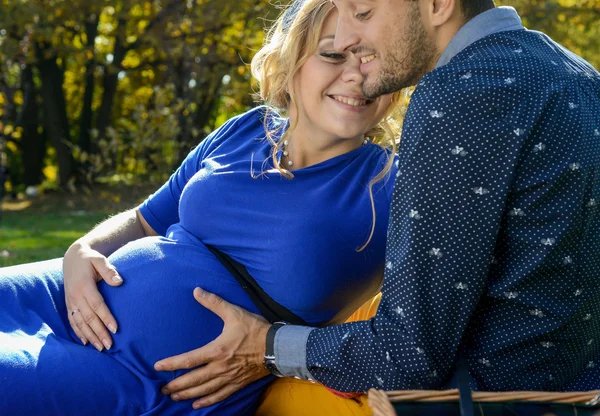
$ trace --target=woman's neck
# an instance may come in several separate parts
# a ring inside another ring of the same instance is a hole
[[[352,138],[342,138],[333,136],[322,131],[306,128],[299,124],[290,132],[284,138],[284,142],[282,149],[281,166],[288,170],[294,170],[314,165],[354,150],[360,147],[366,143],[364,136]]]

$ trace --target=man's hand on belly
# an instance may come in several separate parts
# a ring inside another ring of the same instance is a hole
[[[156,371],[172,371],[182,369],[189,369],[204,365],[172,381],[162,388],[162,392],[177,401],[204,396],[192,404],[195,409],[208,406],[221,401],[247,385],[269,374],[263,365],[266,335],[271,324],[261,317],[229,303],[217,296],[196,288],[193,295],[200,304],[216,314],[224,321],[223,333],[213,341],[201,348],[159,361],[155,365]]]

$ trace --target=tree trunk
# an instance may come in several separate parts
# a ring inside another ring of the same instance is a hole
[[[66,187],[73,175],[74,171],[74,166],[72,154],[69,125],[66,108],[66,102],[63,89],[64,73],[59,67],[56,60],[56,56],[45,56],[49,45],[42,43],[36,43],[37,65],[39,69],[41,82],[41,94],[43,99],[44,121],[44,126],[50,141],[56,150],[59,172],[59,186]]]
[[[111,65],[106,66],[103,79],[103,92],[101,104],[97,114],[96,125],[98,132],[98,140],[105,138],[107,129],[110,125],[114,99],[118,83],[118,73],[124,58],[127,52],[127,48],[124,44],[126,33],[126,20],[119,20],[118,33],[115,39],[115,45],[113,53],[113,61]]]
[[[21,88],[23,96],[23,104],[16,123],[23,128],[21,143],[21,148],[23,164],[23,172],[22,177],[24,186],[31,186],[38,185],[43,178],[43,164],[46,153],[46,146],[45,135],[40,135],[38,131],[39,123],[39,107],[37,101],[37,93],[34,81],[33,70],[30,65],[26,65],[21,72]]]
[[[93,115],[93,109],[92,109],[95,80],[94,73],[96,64],[94,44],[98,31],[98,15],[93,15],[85,22],[86,42],[86,49],[89,53],[89,58],[86,64],[85,77],[85,89],[83,99],[83,104],[80,121],[79,144],[81,151],[90,154],[95,153],[90,138],[90,131],[92,127]]]
[[[118,20],[117,34],[115,38],[115,45],[113,53],[113,61],[110,66],[106,66],[103,81],[103,93],[101,105],[99,109],[96,121],[96,128],[98,131],[98,140],[105,137],[107,128],[110,126],[114,99],[118,83],[118,74],[122,67],[123,60],[128,51],[137,49],[142,43],[143,39],[159,26],[167,21],[171,15],[177,13],[178,9],[185,7],[185,2],[181,0],[172,0],[151,20],[145,28],[143,33],[132,44],[126,44],[126,27],[127,23],[126,19],[122,18]]]

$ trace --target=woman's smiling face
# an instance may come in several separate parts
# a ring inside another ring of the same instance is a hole
[[[296,111],[298,116],[296,131],[302,134],[309,134],[313,137],[320,137],[337,141],[341,139],[363,139],[365,134],[382,119],[391,102],[391,95],[381,96],[374,100],[367,100],[362,93],[363,77],[360,71],[360,61],[350,51],[342,52],[334,50],[334,38],[337,26],[338,12],[334,8],[325,19],[316,52],[309,56],[296,75],[293,82],[295,99],[290,106],[290,117],[295,117]]]

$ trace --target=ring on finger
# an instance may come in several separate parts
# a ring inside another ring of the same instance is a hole
[[[71,316],[73,316],[76,312],[80,312],[80,309],[73,309],[71,312]]]

